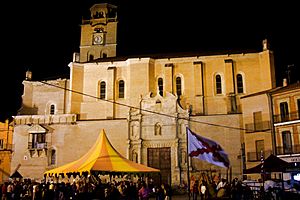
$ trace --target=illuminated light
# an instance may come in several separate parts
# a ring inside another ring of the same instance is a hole
[[[299,181],[300,181],[300,173],[297,174],[293,176],[294,180]]]

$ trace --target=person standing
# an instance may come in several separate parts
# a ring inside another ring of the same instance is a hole
[[[7,200],[6,199],[7,190],[8,182],[5,182],[2,186],[1,191],[2,189],[2,195],[1,199],[3,200]]]
[[[149,200],[150,193],[149,189],[144,181],[143,183],[142,181],[142,186],[139,190],[138,192],[139,200]]]
[[[164,192],[164,200],[170,200],[171,198],[171,189],[169,185],[167,184],[162,184],[162,188]]]
[[[199,187],[200,199],[202,200],[206,200],[208,197],[207,192],[208,194],[207,189],[207,184],[205,180],[202,180],[200,184],[199,183]]]
[[[154,199],[159,200],[164,200],[165,198],[165,196],[164,191],[162,187],[163,187],[163,185],[159,186],[159,185],[155,187],[155,194],[156,198]]]
[[[11,181],[9,184],[8,182],[6,196],[6,200],[11,200],[12,198],[12,194],[14,187],[13,189],[13,184]]]
[[[200,181],[196,180],[193,186],[193,189],[192,194],[193,200],[197,200],[197,199],[199,192],[198,188],[199,186],[199,182]]]

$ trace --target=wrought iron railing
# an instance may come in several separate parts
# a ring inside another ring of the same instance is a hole
[[[262,131],[270,130],[270,121],[261,121],[263,122],[255,123],[251,123],[245,124],[246,132],[246,133],[250,133]]]
[[[300,145],[298,144],[296,145],[292,145],[288,147],[278,146],[276,147],[276,151],[277,155],[292,154],[296,154],[300,153]]]
[[[42,143],[34,142],[36,143],[28,142],[28,149],[32,150],[33,149],[38,149],[36,150],[41,149],[46,149],[47,147],[47,142]]]
[[[283,115],[282,114],[276,115],[273,116],[274,123],[278,123],[290,121],[299,120],[300,118],[300,112],[298,109],[297,111],[293,112]]]
[[[279,146],[276,147],[276,153],[277,155],[294,154],[299,154],[300,152],[300,144],[296,144],[298,145],[293,145],[289,147],[285,147]],[[247,161],[249,162],[253,162],[260,161],[261,153],[262,152],[247,152]],[[267,158],[271,153],[272,155],[272,150],[267,150],[262,153],[264,153],[264,157]]]
[[[13,149],[14,145],[12,144],[2,143],[4,144],[0,145],[0,151],[13,151]]]
[[[260,151],[258,152],[247,152],[247,161],[249,162],[253,162],[260,161],[261,159],[261,153]],[[265,150],[267,151],[263,151],[264,158],[268,158],[267,157],[272,154],[272,150]]]

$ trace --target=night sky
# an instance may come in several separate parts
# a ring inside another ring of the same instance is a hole
[[[68,77],[69,73],[68,63],[72,61],[72,52],[79,52],[80,26],[82,18],[88,19],[90,7],[95,3],[111,3],[118,6],[118,39],[117,54],[120,56],[146,54],[154,54],[178,52],[218,52],[255,50],[260,51],[262,47],[262,40],[267,38],[274,53],[278,87],[282,84],[282,80],[285,76],[288,65],[292,70],[291,83],[300,79],[298,51],[299,44],[299,10],[296,1],[292,3],[285,1],[267,1],[263,4],[259,1],[240,1],[236,2],[228,1],[154,1],[135,1],[125,0],[113,1],[91,0],[79,0],[75,1],[67,0],[53,1],[16,1],[1,5],[2,11],[6,10],[9,14],[2,15],[1,32],[2,37],[1,70],[1,81],[2,91],[0,109],[0,121],[16,114],[21,105],[22,87],[22,82],[28,69],[33,72],[33,80],[43,80],[62,77]]]

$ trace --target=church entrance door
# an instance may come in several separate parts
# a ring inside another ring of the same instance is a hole
[[[155,183],[166,183],[171,184],[171,148],[169,147],[164,147],[162,148],[148,148],[147,150],[148,166],[159,169],[160,169],[161,172],[159,177],[159,175],[154,176],[153,178]]]

